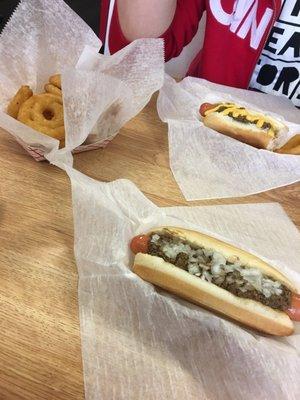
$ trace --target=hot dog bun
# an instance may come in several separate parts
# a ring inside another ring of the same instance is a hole
[[[224,103],[229,108],[222,112],[218,112],[218,107],[212,106],[212,111],[208,109],[202,117],[203,124],[208,127],[225,135],[260,149],[266,149],[273,150],[275,144],[275,140],[277,139],[287,131],[287,127],[279,121],[269,116],[250,110],[241,109],[239,105]],[[239,113],[246,118],[246,122],[240,122],[227,114],[232,110],[235,116]],[[272,129],[264,129],[260,126],[263,122],[268,123],[272,126]],[[256,124],[252,122],[257,120],[260,121]]]
[[[237,140],[250,145],[257,148],[263,149],[267,149],[271,143],[273,139],[272,137],[255,126],[251,127],[245,126],[241,123],[237,122],[226,116],[219,115],[216,113],[212,113],[203,119],[204,125],[218,132]]]
[[[147,254],[139,253],[135,257],[133,271],[143,279],[194,303],[215,311],[260,331],[273,335],[286,336],[292,334],[294,329],[292,321],[285,312],[271,308],[257,301],[249,299],[237,297],[228,291],[209,282],[205,281],[174,265],[165,261],[159,257]],[[257,257],[251,254],[219,240],[197,232],[180,228],[166,227],[154,229],[154,232],[159,232],[165,230],[172,234],[197,245],[213,249],[220,252],[225,256],[238,256],[243,264],[249,264],[271,277],[281,282],[293,292],[297,292],[296,288],[287,278],[274,268]]]

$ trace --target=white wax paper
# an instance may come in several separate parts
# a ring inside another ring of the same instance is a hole
[[[194,228],[235,244],[258,255],[273,264],[289,276],[300,287],[300,234],[278,204],[261,204],[191,207],[157,208],[130,181],[120,180],[109,183],[100,183],[64,165],[71,180],[75,229],[75,253],[79,275],[79,301],[86,400],[112,399],[119,400],[139,399],[200,400],[238,399],[249,400],[297,400],[300,395],[299,365],[300,326],[292,337],[278,339],[255,333],[167,293],[142,280],[130,271],[133,259],[128,247],[129,242],[133,236],[155,226],[170,225]]]
[[[47,151],[58,147],[58,141],[36,131],[14,119],[6,114],[7,105],[19,88],[23,85],[29,85],[35,93],[43,91],[43,87],[51,75],[62,72],[66,67],[70,68],[75,66],[85,46],[90,45],[100,50],[101,42],[87,24],[61,0],[23,0],[18,5],[13,14],[0,35],[0,126],[29,146]]]
[[[147,39],[137,41],[113,56],[105,57],[97,54],[102,44],[89,26],[61,0],[22,0],[18,6],[0,36],[0,126],[9,132],[26,147],[47,153],[58,148],[58,141],[40,133],[23,124],[6,114],[7,105],[19,88],[23,85],[29,85],[35,93],[43,91],[43,87],[52,74],[62,73],[62,81],[67,150],[84,149],[83,142],[86,138],[85,148],[96,148],[95,143],[100,145],[112,139],[123,124],[139,112],[147,103],[152,94],[162,86],[164,60],[162,39]]]
[[[164,79],[164,58],[163,41],[160,39],[140,39],[133,42],[110,57],[98,53],[95,49],[90,46],[86,46],[77,64],[78,69],[84,70],[96,75],[102,73],[110,77],[112,82],[117,79],[124,83],[124,88],[119,88],[119,96],[100,117],[95,125],[89,135],[88,142],[92,142],[101,138],[110,136],[114,134],[131,118],[140,112],[148,102],[154,92],[162,87]]]
[[[300,156],[294,155],[277,154],[266,150],[260,150],[219,133],[203,125],[199,118],[199,108],[201,104],[206,102],[213,103],[220,101],[233,101],[249,108],[267,113],[283,121],[289,127],[289,132],[285,137],[285,141],[300,131],[300,112],[287,99],[255,92],[218,85],[198,78],[186,78],[178,84],[166,75],[165,83],[159,94],[158,103],[158,111],[162,120],[168,123],[170,163],[173,174],[183,194],[187,200],[191,200],[245,196],[297,182],[300,177]]]

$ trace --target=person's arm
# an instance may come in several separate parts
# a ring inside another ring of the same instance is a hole
[[[175,0],[117,0],[117,4],[120,26],[124,35],[129,42],[139,38],[154,38],[158,37],[164,33],[170,25],[175,14],[177,1]]]
[[[133,40],[137,38],[150,37],[160,37],[164,39],[165,45],[165,60],[168,60],[179,55],[184,47],[192,40],[198,29],[199,22],[205,9],[206,0],[179,0],[175,1],[169,0],[116,0],[108,35],[109,51],[114,53],[127,45]],[[103,30],[107,29],[105,22],[103,20]],[[140,3],[139,7],[132,6]],[[107,36],[103,33],[102,38]],[[152,4],[156,4],[155,8]],[[123,26],[128,24],[128,27]],[[169,6],[165,7],[167,3]]]

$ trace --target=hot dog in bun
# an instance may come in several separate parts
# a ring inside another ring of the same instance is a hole
[[[168,227],[156,228],[145,235],[135,236],[129,245],[135,255],[133,271],[143,279],[194,303],[218,312],[239,322],[255,329],[272,335],[285,336],[292,334],[294,329],[292,319],[300,321],[300,298],[295,287],[287,278],[274,268],[257,257],[253,255],[215,238],[193,231],[180,228]]]
[[[246,108],[234,103],[224,103],[226,102],[213,104],[205,103],[201,105],[199,111],[204,125],[221,133],[260,149],[266,149],[273,150],[274,144],[280,136],[287,132],[287,127],[282,123],[274,118],[252,110],[247,110]]]

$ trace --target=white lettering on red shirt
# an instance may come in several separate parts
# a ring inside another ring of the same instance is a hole
[[[257,12],[259,0],[243,0],[235,1],[232,12],[228,13],[223,9],[221,0],[210,0],[209,3],[211,11],[217,21],[224,25],[229,26],[230,31],[237,34],[236,35],[245,40],[250,32],[250,47],[257,49],[261,42],[267,29],[273,14],[273,10],[267,7],[260,21],[257,21]]]

